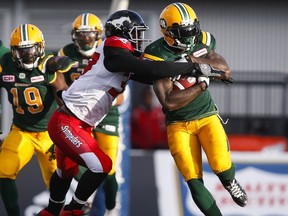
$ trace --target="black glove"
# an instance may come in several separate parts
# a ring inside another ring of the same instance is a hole
[[[231,77],[228,79],[218,79],[214,77],[210,77],[210,81],[215,81],[220,82],[220,81],[224,83],[225,84],[229,85],[234,83],[233,77],[232,79]]]
[[[199,76],[216,77],[222,77],[220,76],[226,73],[224,71],[216,70],[209,65],[208,64],[204,64],[194,63],[194,67],[195,67],[192,71],[192,73],[191,71],[192,76]]]
[[[230,77],[229,79],[225,79],[221,80],[223,83],[228,84],[233,84],[234,82],[234,80]]]
[[[77,63],[79,62],[71,60],[69,57],[65,56],[56,56],[52,58],[51,58],[47,64],[49,70],[54,72],[58,71],[61,72],[65,72],[69,71],[74,65],[75,67],[79,64]]]

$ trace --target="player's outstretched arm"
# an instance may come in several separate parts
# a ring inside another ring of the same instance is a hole
[[[137,75],[148,76],[154,79],[164,78],[165,77],[173,77],[182,74],[192,73],[193,69],[195,68],[192,62],[181,63],[177,63],[160,61],[155,61],[143,60],[136,57],[128,50],[119,48],[111,47],[105,47],[105,57],[104,64],[107,69],[112,72],[129,72]]]

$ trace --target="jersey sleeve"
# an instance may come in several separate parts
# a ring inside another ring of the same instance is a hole
[[[201,34],[202,38],[201,36],[201,43],[205,46],[210,50],[212,50],[216,49],[216,42],[215,38],[212,34],[208,32],[202,31]]]
[[[105,46],[104,49],[104,53],[105,57],[104,62],[105,67],[111,72],[126,72],[142,76],[146,76],[152,79],[157,79],[165,77],[172,77],[183,74],[190,73],[194,69],[194,65],[192,62],[182,63],[177,63],[161,61],[156,61],[144,60],[137,57],[133,55],[133,53],[126,49],[117,47],[113,47]]]
[[[198,41],[196,45],[189,53],[190,54],[194,53],[193,54],[194,57],[202,57],[206,55],[211,51],[216,49],[216,41],[214,37],[211,33],[203,31],[202,31],[198,38]]]

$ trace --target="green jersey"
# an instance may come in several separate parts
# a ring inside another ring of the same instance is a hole
[[[179,109],[172,111],[168,111],[163,109],[166,119],[166,124],[174,122],[185,121],[189,121],[199,119],[215,114],[218,112],[215,104],[208,89],[203,92],[195,99],[185,106]],[[169,47],[165,42],[163,37],[148,45],[145,49],[144,53],[144,57],[151,60],[170,61],[175,61],[181,58],[184,53],[182,52],[176,52]],[[196,38],[196,42],[194,46],[188,51],[185,52],[190,55],[192,54],[196,57],[204,56],[216,48],[216,42],[214,37],[210,33],[202,31],[200,35]]]
[[[74,80],[78,78],[88,63],[89,59],[85,58],[81,55],[77,49],[76,45],[74,43],[70,43],[62,48],[59,52],[59,55],[63,55],[67,56],[73,60],[79,62],[78,66],[73,68],[69,71],[65,73],[64,72],[65,79],[68,85],[71,85]],[[111,135],[119,136],[118,130],[119,124],[119,115],[120,117],[118,106],[112,106],[110,110],[103,120],[101,122],[95,129],[95,130],[106,134]]]
[[[45,65],[49,59],[53,57],[53,53],[46,53],[44,57],[39,60],[39,66],[31,71],[20,70],[12,59],[12,54],[9,52],[2,56],[0,63],[0,87],[6,89],[8,95],[8,99],[12,106],[13,112],[13,124],[25,131],[31,131],[36,132],[47,131],[48,122],[53,112],[57,108],[57,104],[54,98],[53,92],[50,85],[56,78],[56,73],[48,70]]]

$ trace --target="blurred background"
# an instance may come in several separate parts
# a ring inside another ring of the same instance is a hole
[[[232,71],[232,76],[235,81],[233,85],[228,86],[222,83],[213,82],[209,88],[220,111],[223,122],[229,121],[224,126],[230,141],[232,156],[238,170],[239,179],[243,184],[250,195],[251,201],[246,209],[242,209],[233,204],[223,202],[219,207],[224,210],[225,215],[253,215],[261,216],[268,215],[287,215],[288,207],[288,158],[286,154],[288,147],[287,141],[288,89],[288,41],[288,2],[278,0],[270,1],[250,0],[183,1],[194,9],[200,22],[201,29],[212,33],[216,39],[217,44],[216,51],[225,57]],[[181,216],[200,215],[175,168],[165,142],[165,127],[160,107],[151,88],[142,84],[131,82],[130,88],[123,111],[123,149],[119,169],[124,169],[122,178],[123,182],[122,197],[119,201],[118,212],[114,214],[123,215],[140,216],[145,215],[158,216]],[[11,0],[7,1],[1,0],[0,5],[0,38],[5,46],[9,47],[10,34],[15,27],[23,23],[32,23],[42,30],[46,44],[46,50],[50,50],[56,53],[61,47],[72,41],[70,33],[73,20],[80,14],[86,12],[94,13],[102,20],[103,24],[109,15],[116,10],[127,7],[138,12],[143,18],[150,28],[145,37],[155,40],[161,36],[158,22],[160,13],[166,6],[174,1],[155,1],[150,0],[140,1],[132,0],[128,1],[92,0],[57,0]],[[37,163],[33,159],[32,164],[23,170],[19,177],[18,184],[21,189],[20,196],[23,209],[33,205],[40,205],[35,198],[35,194],[39,195],[44,188]],[[212,174],[205,161],[205,174],[207,183],[217,200],[224,200],[227,195],[222,193],[218,186],[219,182]],[[150,106],[149,110],[140,118],[132,120],[146,126],[138,133],[131,126],[133,113],[141,106]],[[5,115],[6,119],[2,120],[2,130],[5,131],[9,124],[9,115]],[[144,136],[144,142],[139,144],[137,140],[130,140],[134,137]],[[144,92],[148,90],[151,94],[149,100],[144,100]],[[24,216],[30,216],[32,211],[27,210]],[[176,195],[171,192],[167,194],[167,190],[176,190]],[[7,107],[2,98],[2,108]],[[0,201],[0,215],[3,207]],[[39,186],[34,186],[34,182],[39,182]],[[28,194],[26,198],[23,193]]]

